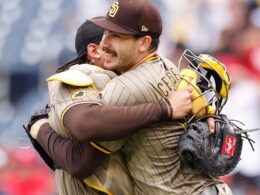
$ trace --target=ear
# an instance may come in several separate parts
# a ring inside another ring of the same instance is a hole
[[[141,52],[148,51],[150,46],[152,42],[152,38],[149,36],[145,36],[139,39],[140,42],[140,46],[139,49]]]
[[[93,43],[89,43],[91,44],[88,44],[87,49],[88,54],[88,58],[91,62],[93,59],[96,59],[100,57],[97,51],[98,47],[99,46]]]

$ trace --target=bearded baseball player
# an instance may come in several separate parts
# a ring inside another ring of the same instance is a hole
[[[175,87],[178,80],[176,67],[169,61],[159,56],[156,52],[162,30],[162,24],[160,15],[157,9],[146,0],[119,0],[114,2],[104,19],[94,19],[90,21],[105,29],[102,41],[102,46],[105,53],[105,68],[110,69],[116,69],[123,74],[109,82],[102,94],[105,103],[112,105],[133,105],[157,100],[168,96]],[[182,169],[177,152],[177,145],[179,137],[183,131],[183,127],[182,123],[175,121],[151,126],[126,139],[113,142],[104,142],[98,144],[104,147],[107,151],[112,152],[122,149],[126,155],[127,166],[133,178],[134,186],[134,194],[140,194],[144,195],[151,194],[198,194],[203,193],[203,190],[209,186],[213,186],[211,194],[231,194],[230,189],[217,177],[203,175],[187,167]],[[183,105],[175,105],[173,109],[178,110],[178,106],[184,108],[187,104],[184,98]]]

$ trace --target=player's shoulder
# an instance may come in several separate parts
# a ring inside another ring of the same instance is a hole
[[[47,78],[47,82],[56,81],[72,86],[82,87],[86,87],[92,85],[94,81],[93,80],[89,75],[90,75],[90,71],[88,67],[90,65],[86,64],[78,65],[78,64],[73,66],[69,69],[59,73],[57,73]]]
[[[160,58],[161,62],[166,64],[168,66],[166,67],[177,69],[177,68],[176,64],[173,63],[175,62],[173,62],[169,59],[163,55],[160,55]]]
[[[137,67],[135,71],[142,71],[142,69],[144,69],[152,71],[160,71],[158,72],[164,71],[168,69],[173,69],[177,71],[177,66],[170,60],[166,57],[162,55],[157,55],[159,56],[155,59],[147,62],[142,63],[139,67]]]
[[[107,82],[116,76],[116,74],[111,71],[105,70],[97,66],[92,65],[88,64],[76,64],[68,69],[68,70],[58,73],[55,74],[47,78],[47,82],[55,81],[59,81],[60,82],[71,86],[84,87],[90,86],[94,84],[95,80],[98,80],[100,83],[100,80],[105,80],[105,84]]]

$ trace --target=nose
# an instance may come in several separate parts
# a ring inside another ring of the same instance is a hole
[[[102,39],[100,43],[101,47],[104,48],[108,47],[108,37],[106,33],[104,31],[104,35],[103,33]]]

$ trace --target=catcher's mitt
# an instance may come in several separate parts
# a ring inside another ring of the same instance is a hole
[[[40,119],[47,118],[48,118],[48,113],[49,109],[48,105],[45,106],[47,107],[39,112],[41,113],[36,112],[32,115],[27,126],[23,125],[23,127],[31,142],[36,151],[37,151],[46,164],[53,170],[54,170],[58,167],[57,166],[50,156],[49,156],[39,143],[30,135],[30,130],[33,124]]]
[[[188,164],[192,167],[206,174],[216,176],[221,176],[230,173],[237,165],[240,159],[242,148],[243,137],[248,139],[248,140],[252,147],[252,140],[248,138],[247,134],[243,132],[240,128],[231,121],[224,115],[210,115],[199,119],[199,120],[188,125],[185,130],[179,141],[178,148],[179,154],[182,162]],[[210,133],[207,123],[206,124],[205,120],[210,117],[215,118],[215,134]],[[246,137],[242,136],[241,133],[244,133]]]

